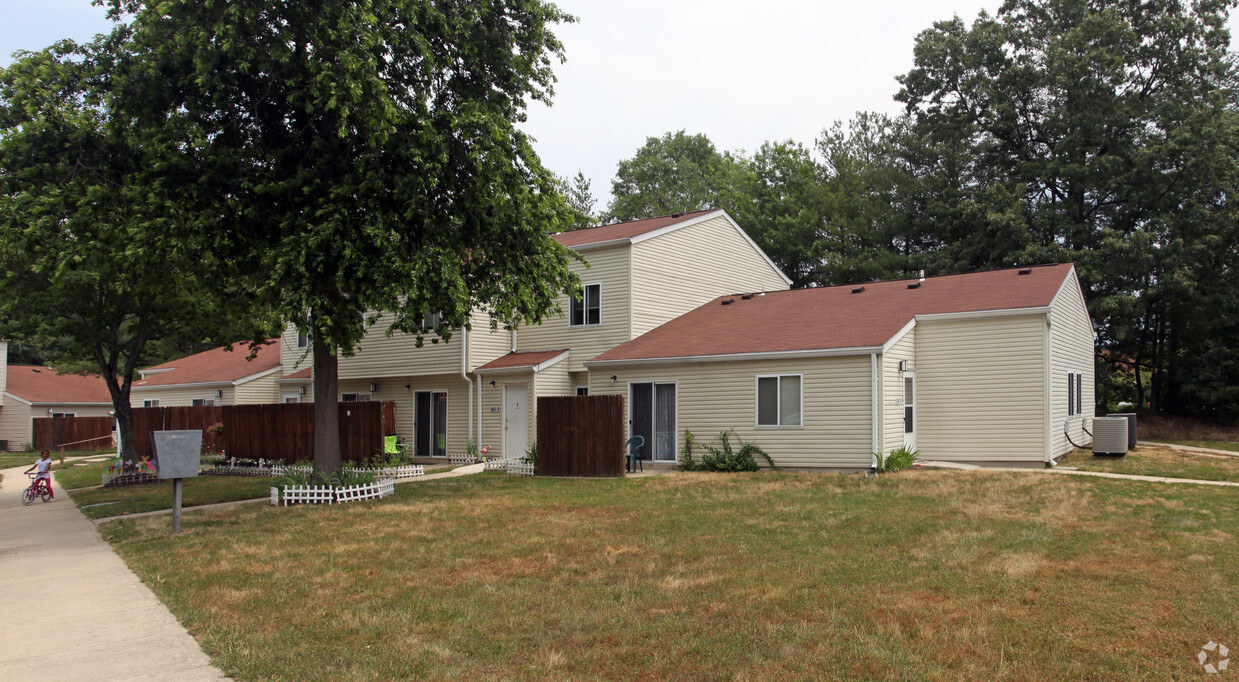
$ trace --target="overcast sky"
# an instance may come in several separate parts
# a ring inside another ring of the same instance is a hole
[[[525,129],[537,139],[536,147],[545,165],[565,177],[582,170],[589,179],[600,209],[606,205],[618,161],[631,157],[647,138],[682,129],[707,135],[720,150],[754,150],[765,141],[792,139],[810,146],[824,128],[861,110],[897,113],[895,76],[911,69],[914,37],[936,21],[958,15],[971,22],[982,8],[995,13],[1002,0],[768,0],[760,4],[747,0],[563,0],[557,4],[580,20],[555,30],[565,46],[567,62],[555,68],[558,82],[552,108],[533,103]],[[39,49],[62,37],[84,40],[109,28],[103,11],[86,0],[0,0],[0,65],[8,64],[15,49]]]

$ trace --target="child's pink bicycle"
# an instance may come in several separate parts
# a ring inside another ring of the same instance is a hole
[[[41,497],[43,502],[47,502],[51,500],[53,495],[50,485],[50,480],[42,479],[38,478],[38,474],[33,472],[26,473],[32,480],[31,484],[23,493],[22,500],[24,505],[28,505],[32,504],[36,497]]]

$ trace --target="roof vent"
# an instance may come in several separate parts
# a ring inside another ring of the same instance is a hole
[[[921,287],[921,283],[919,280],[918,282],[910,283],[907,285],[907,289],[916,289]]]
[[[851,289],[851,293],[856,294],[861,293],[865,291],[865,287],[863,286],[859,286],[861,287],[856,287]]]
[[[1030,275],[1032,272],[1032,268],[1023,268],[1019,270],[1018,271],[1018,275]]]
[[[734,303],[734,299],[726,299],[721,302],[721,305],[729,305],[733,303]]]
[[[749,293],[751,294],[746,294],[741,296],[742,301],[743,300],[749,300],[753,298],[754,294]]]
[[[32,369],[32,372],[36,373],[40,373],[42,371],[39,369]]]
[[[683,213],[672,213],[670,217],[674,218],[678,218],[683,216],[685,214]]]

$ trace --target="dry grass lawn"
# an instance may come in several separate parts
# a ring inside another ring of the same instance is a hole
[[[1208,480],[1239,481],[1239,452],[1234,456],[1178,450],[1164,446],[1145,443],[1130,451],[1123,457],[1098,457],[1085,450],[1077,450],[1067,457],[1058,460],[1060,465],[1076,466],[1082,470],[1099,471],[1127,474]]]
[[[170,538],[166,519],[131,519],[100,527],[119,552],[180,618],[221,668],[236,679],[789,679],[1169,679],[1202,674],[1194,656],[1210,639],[1239,648],[1239,497],[1233,489],[1138,483],[1030,473],[924,471],[878,477],[772,473],[694,474],[612,481],[525,479],[492,474],[403,485],[387,500],[333,507],[246,507],[187,514],[185,535]]]

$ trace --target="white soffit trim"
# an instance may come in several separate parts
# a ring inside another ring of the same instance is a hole
[[[136,391],[167,390],[171,389],[192,388],[223,387],[230,387],[234,383],[230,381],[216,381],[214,382],[201,382],[195,383],[173,384],[150,385],[140,386],[135,384],[131,388],[131,392]]]
[[[232,385],[238,385],[260,378],[267,376],[282,369],[282,365],[277,365],[268,369],[234,380]]]
[[[24,399],[18,396],[8,392],[5,392],[4,395],[6,398],[10,398],[18,402],[28,406],[35,404],[32,402]]]
[[[635,244],[650,239],[687,227],[719,217],[723,217],[767,263],[777,274],[781,278],[790,286],[791,280],[785,274],[753,240],[741,226],[724,210],[721,209],[670,225],[632,238],[631,242]]]
[[[686,356],[662,358],[642,358],[611,360],[590,360],[583,363],[586,367],[598,367],[636,365],[649,365],[695,363],[809,358],[865,355],[882,351],[880,346],[815,349],[726,354],[718,355]]]
[[[309,377],[291,378],[285,377],[275,379],[275,383],[280,384],[292,384],[311,383],[313,379]]]
[[[906,324],[906,325],[890,338],[887,342],[883,344],[881,352],[884,355],[889,352],[891,348],[905,337],[916,326],[917,322],[915,317]]]
[[[973,311],[916,315],[913,321],[920,322],[930,322],[973,319],[995,317],[1004,317],[1041,314],[1046,315],[1051,311],[1049,305],[1025,308]]]
[[[51,401],[49,402],[38,402],[28,403],[29,405],[37,407],[50,406],[77,407],[89,407],[96,406],[111,407],[114,405],[110,402],[71,402]]]

